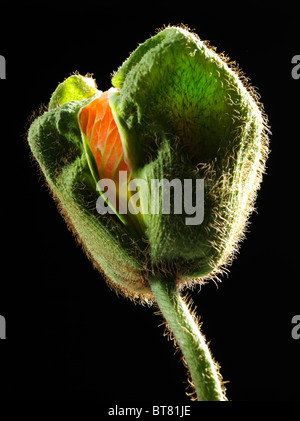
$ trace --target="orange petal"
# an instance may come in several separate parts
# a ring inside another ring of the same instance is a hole
[[[81,110],[79,117],[80,126],[83,132],[86,136],[89,142],[93,154],[95,158],[100,176],[100,178],[108,178],[113,179],[118,187],[118,175],[119,171],[127,171],[129,176],[130,172],[129,168],[124,159],[124,153],[120,135],[109,104],[109,99],[113,92],[114,91],[106,91]]]

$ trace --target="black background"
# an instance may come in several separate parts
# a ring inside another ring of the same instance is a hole
[[[293,340],[291,318],[300,312],[299,299],[298,248],[298,181],[299,105],[300,81],[291,77],[291,58],[300,52],[299,35],[293,10],[288,11],[274,5],[271,9],[249,5],[236,9],[232,3],[221,9],[217,4],[204,8],[201,2],[153,2],[129,3],[90,1],[86,2],[45,4],[33,2],[17,6],[1,4],[0,54],[5,56],[7,64],[7,80],[0,80],[1,124],[1,203],[2,237],[0,296],[0,312],[7,320],[7,339],[0,341],[1,397],[5,399],[83,399],[115,404],[122,401],[188,404],[190,399],[186,395],[186,371],[172,345],[163,335],[161,320],[150,308],[139,306],[119,297],[110,290],[74,241],[31,159],[26,140],[26,132],[33,111],[38,111],[40,104],[46,104],[58,84],[75,71],[82,74],[93,73],[100,90],[108,90],[111,75],[137,46],[165,24],[186,24],[201,37],[236,61],[258,90],[271,126],[271,152],[266,175],[256,203],[257,211],[252,217],[249,232],[229,273],[217,287],[213,282],[191,293],[214,357],[220,363],[222,376],[227,383],[227,397],[233,401],[300,401],[300,341]]]

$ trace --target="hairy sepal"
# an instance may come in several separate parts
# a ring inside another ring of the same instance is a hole
[[[203,178],[205,183],[204,220],[199,226],[186,226],[186,215],[146,215],[147,235],[151,248],[151,262],[165,264],[172,263],[180,277],[211,277],[217,274],[231,262],[244,235],[262,177],[268,150],[267,122],[254,90],[247,85],[237,70],[231,68],[226,59],[210,48],[195,35],[183,28],[170,27],[163,30],[137,48],[118,70],[112,80],[113,85],[121,90],[110,99],[115,118],[121,128],[124,143],[131,153],[135,174],[150,182],[151,178],[181,178]],[[151,201],[161,200],[154,191]]]
[[[147,299],[152,294],[145,279],[145,267],[146,263],[145,244],[134,237],[126,229],[116,215],[111,214],[99,215],[96,209],[96,202],[100,194],[96,189],[95,179],[90,169],[89,155],[86,151],[78,121],[78,114],[83,107],[96,97],[100,93],[96,92],[92,96],[79,100],[71,100],[60,105],[59,96],[56,95],[56,106],[37,118],[32,124],[28,133],[28,140],[31,150],[41,169],[64,218],[88,256],[93,262],[95,267],[103,273],[110,286],[123,294],[127,295],[134,299],[141,298]]]

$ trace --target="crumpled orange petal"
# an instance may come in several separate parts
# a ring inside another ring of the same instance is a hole
[[[118,175],[119,171],[127,171],[127,174],[130,174],[130,170],[124,159],[124,153],[120,135],[109,104],[109,98],[115,92],[111,91],[106,91],[82,109],[79,115],[79,120],[82,131],[88,139],[91,149],[96,161],[99,173],[100,179],[107,178],[114,180],[118,187]]]

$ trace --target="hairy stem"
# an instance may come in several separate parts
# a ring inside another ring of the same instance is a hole
[[[177,343],[181,350],[188,366],[197,396],[197,400],[202,401],[225,401],[226,398],[222,389],[220,378],[217,367],[210,353],[204,337],[201,333],[198,325],[173,282],[169,282],[164,279],[152,278],[150,281],[151,288],[157,304],[175,338]]]

